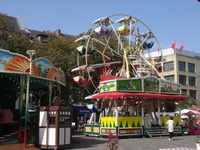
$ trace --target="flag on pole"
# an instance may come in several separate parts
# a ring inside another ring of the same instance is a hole
[[[176,40],[174,40],[171,46],[171,47],[174,51],[176,48]]]
[[[184,47],[184,43],[183,41],[179,50],[180,51],[182,51]]]

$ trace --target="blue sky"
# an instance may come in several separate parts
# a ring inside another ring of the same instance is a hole
[[[200,3],[196,0],[122,0],[103,0],[99,1],[91,0],[34,0],[31,1],[27,0],[1,0],[0,5],[0,12],[8,15],[13,17],[20,16],[21,19],[25,28],[37,30],[42,31],[54,31],[61,28],[61,32],[65,34],[77,35],[88,30],[92,26],[92,22],[97,19],[103,17],[107,17],[116,14],[124,14],[132,16],[137,18],[144,22],[151,30],[156,36],[159,42],[162,49],[169,48],[175,39],[177,43],[177,48],[180,47],[181,43],[184,42],[185,48],[183,49],[200,53]]]

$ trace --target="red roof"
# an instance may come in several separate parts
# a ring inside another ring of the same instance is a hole
[[[92,99],[103,98],[109,99],[120,98],[132,98],[136,97],[153,98],[169,99],[174,100],[187,100],[188,98],[189,97],[178,94],[168,94],[152,93],[142,93],[126,92],[116,92],[112,91],[114,92],[106,92],[100,93],[91,97]]]

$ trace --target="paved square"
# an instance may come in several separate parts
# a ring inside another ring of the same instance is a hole
[[[196,148],[196,144],[195,142],[196,136],[192,135],[185,135],[183,136],[176,136],[175,135],[174,140],[169,141],[167,136],[156,137],[150,138],[120,138],[119,141],[119,150],[197,150]],[[106,150],[107,148],[107,138],[95,137],[86,137],[83,135],[74,135],[72,139],[73,141],[73,145],[72,143],[71,149],[78,150]]]

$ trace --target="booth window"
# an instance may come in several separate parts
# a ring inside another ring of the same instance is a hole
[[[56,118],[54,117],[49,117],[49,125],[55,125],[55,122]]]
[[[60,125],[70,125],[70,112],[66,111],[62,111],[64,112],[60,112],[60,118],[59,119]]]

